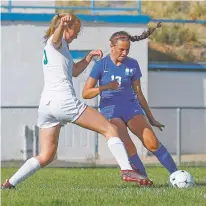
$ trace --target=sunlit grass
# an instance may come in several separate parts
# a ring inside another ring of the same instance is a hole
[[[168,187],[168,174],[166,170],[162,168],[148,168],[147,171],[149,175],[154,181],[154,185],[149,188],[137,186],[136,184],[130,183],[123,183],[120,178],[118,169],[84,169],[50,168],[46,168],[41,170],[31,177],[17,186],[16,190],[6,190],[2,191],[2,205],[6,206],[41,205],[47,205],[51,206],[62,205],[87,206],[98,205],[103,205],[107,206],[112,205],[136,205],[178,205],[205,205],[206,201],[205,197],[206,191],[206,183],[205,168],[194,168],[190,167],[185,169],[193,174],[196,182],[196,186],[188,189],[180,189]],[[5,179],[14,173],[17,169],[6,168],[2,168],[2,179]]]

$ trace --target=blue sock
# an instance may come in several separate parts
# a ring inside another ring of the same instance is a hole
[[[158,159],[163,166],[171,173],[175,172],[176,170],[177,172],[177,168],[175,163],[171,156],[167,150],[163,145],[160,145],[159,149],[156,151],[152,153],[158,158]]]
[[[131,164],[132,168],[136,169],[134,170],[136,171],[140,174],[146,177],[147,177],[147,172],[146,174],[145,168],[142,162],[138,156],[137,153],[136,154],[130,157],[129,156],[129,160]]]

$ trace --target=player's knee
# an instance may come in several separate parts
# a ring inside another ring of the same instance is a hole
[[[41,167],[43,167],[47,165],[53,161],[55,156],[55,155],[44,154],[40,154],[38,159],[39,159]]]
[[[118,137],[119,136],[118,132],[118,128],[114,125],[113,124],[109,124],[106,129],[105,131],[105,135],[107,138],[112,137]]]
[[[160,144],[157,138],[155,137],[157,136],[151,136],[146,139],[144,139],[144,143],[143,141],[145,147],[151,152],[154,152],[158,150],[160,146]]]
[[[154,139],[146,143],[148,144],[145,145],[147,149],[151,152],[154,152],[158,150],[160,145],[159,141],[155,138]]]

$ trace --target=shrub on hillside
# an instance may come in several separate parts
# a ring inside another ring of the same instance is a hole
[[[173,45],[178,46],[183,44],[186,42],[197,42],[197,36],[195,32],[190,30],[189,28],[179,25],[172,25],[172,24],[168,26],[164,25],[161,30],[162,31],[155,32],[150,38],[154,41],[167,44],[169,45]]]

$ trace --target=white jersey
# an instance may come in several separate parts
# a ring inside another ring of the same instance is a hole
[[[64,94],[68,97],[68,95],[76,96],[75,93],[73,86],[72,77],[72,71],[73,65],[74,63],[66,42],[63,38],[62,41],[62,45],[60,49],[55,49],[51,42],[52,36],[47,40],[47,42],[44,48],[43,61],[42,59],[44,78],[44,87],[42,95],[42,97],[48,98],[52,98],[59,94],[61,95]]]
[[[38,121],[37,125],[41,128],[47,128],[52,127],[58,124],[62,126],[69,122],[73,122],[77,120],[85,109],[86,109],[87,105],[79,100],[76,96],[73,86],[72,78],[73,60],[67,45],[66,41],[62,38],[62,45],[60,49],[55,49],[53,46],[51,41],[52,37],[50,37],[47,42],[44,48],[43,62],[43,66],[44,80],[45,81],[44,88],[42,93],[39,107],[38,112]]]

